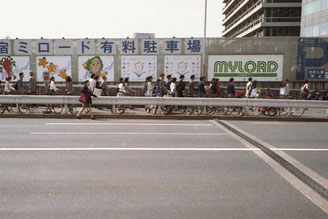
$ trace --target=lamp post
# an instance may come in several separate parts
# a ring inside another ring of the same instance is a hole
[[[202,76],[205,76],[205,69],[206,65],[205,61],[206,55],[206,40],[207,24],[207,0],[205,0],[205,11],[204,26],[204,31],[203,46],[203,61],[202,72]]]

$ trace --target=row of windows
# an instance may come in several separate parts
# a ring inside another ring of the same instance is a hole
[[[328,22],[326,22],[313,26],[304,28],[303,31],[303,36],[308,37],[326,36],[328,36]]]
[[[309,3],[304,6],[304,15],[306,16],[323,10],[328,9],[328,0],[316,0],[314,1]]]

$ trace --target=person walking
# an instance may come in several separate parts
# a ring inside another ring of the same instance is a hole
[[[165,85],[167,91],[170,91],[170,85],[172,80],[172,76],[171,75],[167,75],[167,81]]]
[[[152,83],[153,79],[153,77],[151,76],[149,76],[147,82],[147,89],[145,95],[145,96],[150,97],[152,97],[153,91],[154,88]]]
[[[146,86],[146,92],[143,94],[147,97],[152,97],[153,93],[153,89],[154,89],[152,82],[153,81],[153,77],[152,76],[148,76],[150,77],[147,77],[147,80],[145,84]],[[149,112],[150,112],[150,111],[152,107],[151,105],[146,105],[145,108],[146,111]]]
[[[4,94],[7,95],[12,94],[12,91],[16,91],[16,89],[12,86],[11,82],[12,78],[10,76],[6,78],[6,80],[4,88]]]
[[[165,84],[165,74],[162,73],[159,78],[160,82],[159,84],[161,87],[162,92],[161,96],[164,96],[167,92]]]
[[[129,85],[129,77],[128,77],[124,79],[124,85],[125,95],[129,96],[133,93],[135,93],[135,90],[131,89]]]
[[[93,94],[93,93],[90,88],[90,83],[87,79],[87,81],[85,81],[84,86],[81,92],[80,100],[79,101],[83,104],[82,107],[78,113],[77,116],[78,119],[81,119],[81,113],[85,110],[83,109],[88,108],[88,112],[90,115],[91,119],[95,120],[95,117],[92,112],[92,96],[97,98],[97,96]]]
[[[195,83],[195,75],[191,75],[190,78],[190,80],[188,86],[188,96],[190,97],[194,97],[198,94],[196,94]]]
[[[170,83],[170,92],[172,97],[176,97],[176,81],[177,79],[176,78],[172,78],[171,82]]]
[[[231,98],[235,96],[235,87],[233,83],[234,82],[234,78],[230,78],[229,81],[228,85],[227,86],[227,93],[229,98]]]
[[[304,83],[304,84],[301,88],[301,95],[302,99],[306,99],[305,100],[308,98],[309,92],[309,82],[307,79]]]
[[[119,79],[119,84],[117,86],[117,96],[125,96],[125,92],[126,94],[124,87],[124,79],[122,78]]]
[[[257,92],[258,94],[257,81],[258,80],[254,80],[252,83],[252,87],[250,95],[251,98],[255,98],[258,97]]]
[[[172,79],[170,83],[170,92],[172,97],[176,97],[177,96],[176,83],[177,79],[175,77],[173,78]],[[174,111],[178,111],[178,107],[176,104],[174,107]]]
[[[127,96],[131,96],[132,93],[135,93],[135,90],[131,89],[129,85],[129,77],[128,77],[124,79],[124,87],[125,95]],[[128,105],[128,108],[133,109],[135,108],[131,106],[133,105]]]
[[[101,96],[109,96],[109,89],[107,83],[107,78],[108,77],[104,76],[100,85],[102,91]]]
[[[35,77],[35,74],[32,70],[30,73],[29,86],[29,90],[30,94],[34,95],[37,94],[37,85]]]
[[[162,80],[161,82],[161,79],[158,79],[154,89],[154,95],[157,97],[162,97],[163,95],[163,89],[164,89],[161,84]]]
[[[17,82],[16,81],[17,86],[17,90],[19,94],[23,94],[25,90],[24,84],[23,83],[24,77],[24,73],[22,72],[19,73],[19,78]]]
[[[66,81],[65,88],[65,92],[67,95],[71,95],[73,94],[73,90],[72,79],[70,76],[67,76],[65,80]]]
[[[147,96],[146,92],[147,93],[149,78],[151,76],[148,76],[145,81],[143,86],[142,93],[144,96]]]
[[[217,78],[215,79],[216,91],[216,95],[217,97],[221,97],[221,88],[219,83],[219,79]]]
[[[97,81],[95,79],[96,75],[95,74],[91,74],[89,81],[90,90],[93,92],[95,91],[93,90],[97,87],[96,86]]]
[[[206,77],[201,77],[199,82],[198,85],[198,96],[201,97],[205,97],[206,92],[205,89],[205,83]]]
[[[280,98],[285,99],[287,99],[289,95],[290,89],[289,81],[287,78],[286,81],[281,83],[280,90]]]
[[[99,76],[97,74],[94,78],[95,84],[94,88],[92,85],[91,89],[93,89],[93,93],[97,96],[101,96],[102,91],[101,88],[99,80]]]
[[[209,90],[210,97],[217,97],[217,88],[216,84],[217,82],[215,78],[214,77],[211,81],[210,85]]]
[[[180,97],[184,97],[184,92],[186,85],[184,81],[185,77],[186,76],[182,75],[180,77],[180,81],[178,83],[176,87],[177,92],[177,96]]]
[[[246,85],[246,90],[245,97],[248,98],[250,96],[252,88],[252,80],[251,76],[248,80],[248,83]]]
[[[49,86],[50,95],[53,95],[57,94],[59,90],[56,86],[55,81],[55,77],[51,77],[50,82],[50,88]]]

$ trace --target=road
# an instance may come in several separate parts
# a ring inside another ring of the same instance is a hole
[[[328,202],[281,166],[255,147],[214,121],[150,120],[118,120],[28,119],[0,119],[0,218],[328,218]],[[277,122],[245,121],[232,121],[225,123],[269,147],[324,186],[328,187],[328,123]]]

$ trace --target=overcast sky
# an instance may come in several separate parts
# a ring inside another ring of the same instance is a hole
[[[1,9],[2,29],[0,37],[21,38],[59,38],[63,37],[70,38],[103,38],[101,37],[115,38],[132,37],[134,32],[146,32],[155,33],[155,37],[191,37],[203,37],[205,0],[7,0],[9,1],[1,0]],[[222,32],[221,21],[222,0],[208,0],[208,28],[207,33],[208,37],[220,37]]]

